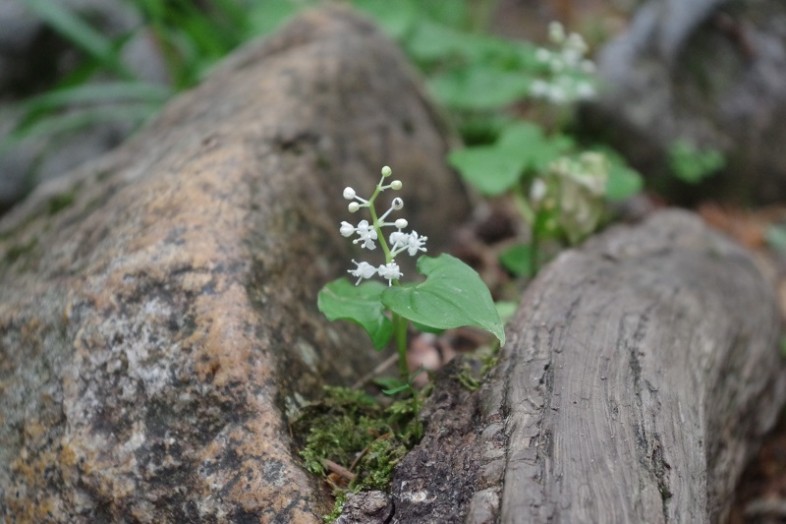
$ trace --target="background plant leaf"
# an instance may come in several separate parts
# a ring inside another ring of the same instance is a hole
[[[532,246],[529,244],[517,244],[508,248],[501,253],[499,257],[500,263],[515,276],[521,276],[530,277],[534,276],[536,270],[532,263],[533,261]]]
[[[473,269],[452,255],[443,254],[437,257],[422,256],[418,261],[417,270],[427,278],[424,282],[386,288],[382,294],[382,303],[395,313],[409,320],[436,328],[447,329],[465,326],[474,326],[490,332],[503,344],[505,339],[504,328],[496,309],[488,288]]]
[[[502,194],[515,185],[519,179],[526,165],[526,159],[522,158],[516,151],[500,148],[496,146],[479,146],[453,151],[449,154],[448,159],[450,165],[457,169],[464,179],[484,195],[492,196]]]
[[[567,136],[558,134],[551,136],[546,136],[540,127],[530,122],[521,122],[505,127],[496,145],[501,148],[510,151],[517,151],[525,163],[526,169],[537,172],[543,172],[551,162],[573,149],[576,144]]]

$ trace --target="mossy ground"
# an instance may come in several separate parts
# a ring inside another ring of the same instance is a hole
[[[317,475],[323,476],[333,490],[336,502],[333,512],[325,517],[326,522],[332,522],[340,513],[347,492],[380,489],[387,489],[395,466],[403,457],[422,437],[423,427],[418,417],[423,401],[423,393],[410,393],[408,397],[398,400],[377,399],[360,390],[337,387],[324,387],[325,397],[305,408],[293,425],[294,435],[305,435],[300,453],[308,470]]]

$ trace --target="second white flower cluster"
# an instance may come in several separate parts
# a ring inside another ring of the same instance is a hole
[[[356,267],[347,271],[356,278],[356,285],[365,279],[369,279],[377,275],[388,281],[388,286],[404,276],[394,258],[405,250],[411,257],[427,251],[425,245],[428,237],[419,235],[415,230],[408,233],[403,231],[408,225],[408,221],[402,217],[391,222],[385,221],[391,213],[402,209],[404,204],[402,199],[397,197],[392,200],[390,207],[383,215],[377,216],[374,203],[378,195],[387,189],[400,190],[403,182],[394,179],[390,184],[384,185],[384,180],[392,175],[392,171],[388,166],[384,166],[381,172],[382,176],[369,200],[358,196],[353,188],[348,187],[343,190],[343,197],[350,202],[347,209],[353,214],[362,208],[368,208],[372,221],[362,220],[355,225],[343,220],[339,230],[342,236],[348,238],[357,235],[352,244],[359,244],[362,249],[375,250],[378,242],[381,246],[385,256],[385,263],[376,266],[364,261],[359,262],[352,260]],[[383,227],[392,227],[396,229],[389,236],[389,244],[381,233]]]
[[[590,60],[586,58],[589,48],[584,39],[577,33],[567,34],[563,26],[558,22],[552,22],[549,26],[549,40],[559,48],[553,51],[545,48],[539,48],[536,53],[536,59],[547,67],[551,76],[549,80],[539,79],[534,80],[530,88],[530,94],[536,98],[540,98],[557,105],[570,103],[580,100],[586,100],[595,97],[597,91],[591,76],[595,73],[595,64]]]

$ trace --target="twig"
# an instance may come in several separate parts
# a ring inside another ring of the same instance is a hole
[[[350,481],[352,481],[356,478],[356,474],[352,473],[351,471],[340,465],[328,459],[321,459],[322,466],[330,471]]]
[[[370,372],[357,381],[352,387],[354,389],[359,389],[364,386],[374,378],[379,375],[390,367],[396,362],[398,358],[398,354],[393,354],[387,359],[381,363]]]

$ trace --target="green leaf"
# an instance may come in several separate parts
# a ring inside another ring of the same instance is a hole
[[[121,62],[111,40],[107,38],[58,2],[53,2],[46,0],[22,0],[23,4],[72,43],[100,61],[115,72],[127,78],[133,77]]]
[[[483,194],[490,196],[502,194],[516,184],[526,165],[526,160],[515,151],[494,146],[480,146],[453,151],[449,154],[448,159],[450,165],[457,169],[464,179]]]
[[[675,176],[684,182],[691,184],[697,184],[725,167],[725,158],[720,151],[712,149],[700,150],[688,141],[682,140],[677,140],[669,147],[668,154],[670,168]]]
[[[126,100],[139,101],[154,104],[163,104],[172,94],[171,90],[167,87],[145,82],[107,82],[98,84],[87,84],[53,90],[22,102],[24,107],[28,111],[45,111],[76,104],[93,104],[100,102]]]
[[[544,171],[550,163],[574,147],[573,141],[562,134],[547,138],[539,127],[526,121],[506,126],[495,145],[472,147],[451,152],[448,157],[449,164],[456,168],[465,180],[485,195],[492,196],[502,194],[514,186],[522,175],[529,171],[534,172]]]
[[[388,377],[377,377],[373,382],[381,388],[383,393],[388,396],[394,396],[402,392],[412,390],[412,386],[409,381],[401,380],[400,378]]]
[[[250,10],[248,14],[248,20],[252,34],[259,35],[268,34],[272,32],[295,14],[302,6],[298,5],[299,3],[292,0],[278,0],[270,2],[253,2],[250,6]],[[313,2],[299,2],[308,5]]]
[[[499,260],[502,265],[515,276],[522,276],[531,277],[536,273],[532,263],[533,261],[532,246],[528,244],[517,244],[507,249],[500,254]]]
[[[478,65],[450,71],[433,77],[429,82],[429,89],[434,96],[445,105],[454,109],[471,110],[491,110],[503,108],[521,99],[528,93],[531,80],[530,76],[520,71],[509,71],[486,65]]]
[[[518,308],[518,303],[511,301],[499,301],[494,304],[498,313],[503,321],[504,322],[512,318],[515,314]]]
[[[643,186],[643,178],[638,172],[629,166],[624,157],[614,150],[608,147],[602,146],[593,146],[590,150],[603,154],[607,159],[609,163],[608,179],[606,185],[606,199],[613,202],[621,201],[631,197],[640,192]]]
[[[330,320],[348,320],[361,326],[369,335],[375,348],[380,349],[384,348],[390,340],[393,330],[392,322],[385,314],[385,309],[381,301],[381,294],[388,288],[383,283],[372,281],[368,281],[358,286],[354,285],[345,278],[339,278],[326,285],[318,294],[318,308]]]
[[[641,191],[643,184],[641,175],[636,171],[622,164],[611,162],[606,187],[606,198],[611,201],[621,201],[635,195]]]
[[[497,143],[498,147],[519,152],[526,164],[526,169],[538,172],[545,170],[551,162],[568,152],[574,147],[574,143],[569,137],[562,135],[546,136],[540,126],[527,122],[521,122],[508,126],[502,133]]]
[[[353,6],[358,9],[365,12],[374,18],[377,23],[393,38],[398,39],[403,39],[411,32],[413,27],[422,13],[418,13],[418,7],[410,1],[404,0],[399,0],[395,2],[388,2],[376,0],[354,0]]]
[[[409,320],[435,328],[448,329],[464,326],[474,326],[485,330],[495,335],[502,344],[505,339],[504,328],[487,287],[473,269],[452,255],[443,254],[435,258],[423,256],[418,260],[417,270],[427,278],[423,283],[389,287],[382,292],[382,303],[395,313]]]

